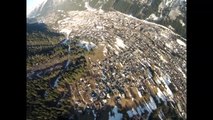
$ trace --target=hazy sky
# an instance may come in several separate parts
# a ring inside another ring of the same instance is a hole
[[[43,2],[44,1],[46,0],[27,0],[27,14],[31,13],[29,12],[31,11],[39,4]]]

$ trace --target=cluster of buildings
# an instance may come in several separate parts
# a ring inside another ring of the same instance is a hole
[[[81,44],[91,43],[84,47],[89,51],[91,45],[94,50],[99,47],[103,47],[103,59],[95,59],[87,58],[87,63],[89,67],[89,71],[78,80],[73,83],[67,84],[67,88],[71,98],[71,102],[76,110],[80,113],[89,109],[92,111],[94,117],[98,117],[99,113],[96,111],[105,109],[105,106],[118,106],[118,109],[124,109],[128,112],[124,113],[130,117],[131,117],[147,113],[150,115],[152,111],[157,109],[157,105],[163,102],[164,106],[170,104],[184,119],[186,116],[186,47],[182,38],[169,30],[157,25],[153,25],[149,23],[118,12],[109,12],[105,13],[97,11],[71,11],[64,19],[60,20],[55,27],[59,30],[66,29],[72,29],[68,37],[72,39],[77,37]],[[71,18],[68,21],[66,18],[67,17]],[[158,116],[163,116],[161,112]],[[64,27],[60,27],[61,24]],[[182,42],[180,45],[180,39]]]

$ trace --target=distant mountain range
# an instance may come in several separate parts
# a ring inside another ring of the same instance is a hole
[[[153,22],[164,25],[164,26],[168,27],[173,30],[177,33],[181,35],[182,37],[186,38],[186,0],[46,0],[33,10],[28,16],[28,18],[38,18],[46,16],[49,14],[58,10],[69,11],[80,10],[86,10],[87,5],[92,7],[93,8],[97,9],[101,9],[105,11],[111,11],[116,10],[126,14],[131,15],[140,19],[144,19]]]

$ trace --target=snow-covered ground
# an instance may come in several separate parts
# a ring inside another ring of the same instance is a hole
[[[171,83],[170,78],[167,76],[162,76],[164,77],[160,77],[159,80],[163,81],[161,82],[164,83],[165,87],[163,92],[164,92],[167,97],[173,97],[173,93],[172,92],[168,86],[169,85],[165,82],[168,81],[166,82]]]
[[[68,45],[68,52],[70,52],[70,45]]]
[[[165,46],[169,48],[169,49],[173,49],[172,43],[171,42],[169,43],[165,43]]]
[[[157,89],[157,97],[164,101],[164,104],[167,104],[166,98],[162,92],[158,87]]]
[[[96,114],[94,110],[92,110],[94,118],[94,120],[96,120]]]
[[[165,92],[170,99],[170,97],[173,98],[173,94],[169,87],[166,85],[165,84],[165,89],[166,87]]]
[[[124,43],[122,39],[119,37],[117,37],[115,42],[116,46],[120,47],[121,48],[126,48],[127,47]]]
[[[57,10],[57,12],[62,12],[63,14],[64,10]]]
[[[47,1],[48,0],[43,0],[43,2],[41,4],[40,11],[39,11],[40,13],[46,3]]]
[[[137,112],[140,116],[141,115],[144,113],[144,108],[143,108],[139,105],[140,106],[136,107]]]
[[[160,18],[158,17],[154,14],[153,13],[145,20],[151,20],[156,21]]]
[[[182,26],[185,26],[185,23],[181,20],[178,21],[180,22]]]
[[[39,75],[43,72],[41,70],[38,74],[37,72],[37,77],[41,78],[43,77]]]
[[[161,33],[161,37],[162,36],[166,38],[168,38],[168,34],[167,36],[166,33]]]
[[[61,78],[61,76],[58,76],[55,80],[52,86],[55,87],[58,85],[58,82]]]
[[[164,1],[166,6],[169,6],[173,0],[166,0]]]
[[[93,48],[97,46],[94,44],[95,43],[84,41],[80,41],[79,44],[76,45],[79,46],[88,50],[89,51]]]
[[[132,109],[127,111],[127,113],[129,117],[130,118],[134,117],[133,116],[138,114],[136,110],[133,108]]]
[[[140,94],[140,90],[139,92],[137,88],[137,91],[140,98],[142,97],[141,92]]]
[[[158,117],[161,119],[159,120],[163,120],[164,113],[163,115],[163,113],[161,109],[158,115]]]
[[[98,11],[100,13],[104,13],[104,9],[103,11],[101,7],[102,7],[101,5]]]
[[[169,75],[165,75],[164,74],[163,79],[168,86],[171,82],[170,77]]]
[[[156,103],[155,103],[153,98],[150,96],[150,101],[147,103],[145,100],[144,109],[141,107],[143,111],[145,108],[148,112],[148,116],[147,114],[148,117],[146,118],[150,118],[149,117],[152,112],[152,111],[157,109]]]
[[[97,29],[101,30],[105,27],[98,25],[100,26],[96,26]]]
[[[154,110],[157,109],[156,103],[155,103],[153,98],[150,96],[150,100],[149,105],[153,111]]]
[[[168,63],[168,61],[160,54],[158,54],[160,58],[164,63]]]
[[[175,29],[170,25],[169,24],[168,28],[174,31]]]
[[[65,68],[66,69],[70,63],[70,61],[69,59],[66,63]]]
[[[186,42],[185,44],[182,40],[178,39],[177,40],[176,39],[177,43],[185,47],[186,47]]]
[[[155,81],[158,85],[161,84],[160,80],[158,79],[155,80]],[[159,77],[158,76],[158,78],[159,78]]]
[[[72,30],[71,30],[64,28],[66,29],[63,29],[59,32],[64,33],[65,33],[68,40],[68,37]]]
[[[116,106],[114,106],[113,110],[111,112],[115,114],[111,116],[109,111],[109,114],[108,112],[109,118],[109,120],[122,120],[123,116],[123,114],[118,112],[118,107]]]
[[[145,104],[145,108],[150,114],[152,111],[152,110],[149,105],[145,102],[144,106]]]
[[[88,11],[96,11],[96,9],[95,9],[90,6],[89,7],[89,2],[85,2],[85,9],[86,7]]]
[[[104,56],[108,55],[107,54],[107,50],[106,46],[104,46],[103,53]]]
[[[184,78],[186,78],[186,75],[185,74],[180,67],[176,68],[181,72]]]
[[[107,94],[107,98],[111,98],[109,94]]]
[[[172,9],[169,14],[169,16],[171,20],[175,20],[180,14],[181,16],[181,11],[178,9]]]
[[[153,76],[150,70],[148,69],[147,68],[148,77],[150,80]]]
[[[64,41],[63,39],[61,43],[64,44],[68,44],[66,43],[70,40],[68,39],[64,39]]]

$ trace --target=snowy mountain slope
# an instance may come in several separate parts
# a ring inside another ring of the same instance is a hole
[[[122,12],[126,14],[132,15],[140,19],[145,19],[149,21],[161,24],[168,27],[168,26],[172,26],[175,30],[177,33],[186,38],[186,1],[184,0],[134,0],[136,1],[128,0],[47,0],[34,10],[33,10],[29,16],[30,17],[46,16],[47,15],[52,12],[59,10],[71,11],[72,10],[85,10],[88,5],[92,8],[98,9],[102,9],[106,11],[112,10],[116,10]]]
[[[27,43],[28,47],[27,71],[28,86],[29,111],[28,118],[32,119],[35,115],[39,119],[87,119],[89,120],[100,119],[106,120],[125,119],[186,119],[186,39],[178,34],[169,27],[158,24],[158,22],[167,23],[168,21],[181,22],[181,27],[184,28],[184,22],[181,18],[185,14],[180,6],[180,0],[164,0],[160,1],[154,0],[137,0],[133,1],[127,0],[66,0],[62,1],[48,0],[35,10],[33,19],[29,18],[28,21],[32,23],[38,21],[40,24],[28,24],[28,26],[34,26],[32,30],[28,29],[27,36],[28,38]],[[51,31],[57,32],[51,35]],[[48,28],[55,29],[50,31]],[[39,103],[37,106],[33,103]],[[55,34],[60,32],[60,35]]]

